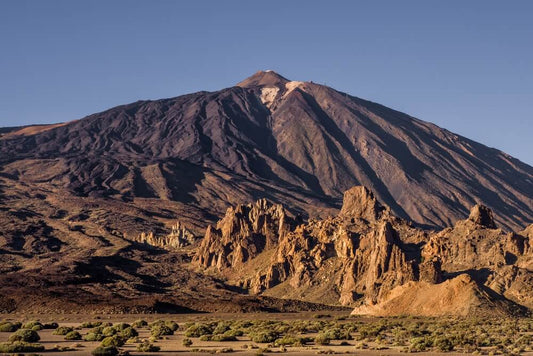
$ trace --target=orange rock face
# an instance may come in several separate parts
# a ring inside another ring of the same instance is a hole
[[[205,236],[197,251],[194,261],[205,267],[214,267],[221,269],[241,264],[255,257],[265,250],[272,249],[277,243],[280,236],[291,230],[292,220],[286,213],[281,205],[274,205],[262,198],[253,204],[243,205],[228,208],[224,217],[215,226],[208,226]]]
[[[427,295],[434,307],[422,308],[424,315],[438,315],[454,311],[436,306],[446,302],[433,293],[438,292],[449,299],[469,303],[457,309],[455,314],[483,313],[489,310],[478,305],[493,305],[503,312],[532,305],[531,274],[530,238],[531,227],[519,233],[505,233],[496,227],[491,210],[482,205],[473,206],[468,219],[457,222],[454,227],[437,232],[426,232],[392,215],[390,208],[381,204],[367,187],[357,186],[345,191],[342,209],[337,216],[297,225],[281,206],[262,200],[250,205],[240,205],[235,208],[229,208],[224,218],[214,227],[209,227],[194,259],[199,264],[205,267],[213,267],[232,281],[254,293],[326,303],[358,306],[357,313],[365,312],[379,314],[403,314],[400,309],[392,307],[397,299],[405,304],[411,292],[404,286],[416,286],[422,296]],[[462,284],[470,286],[465,294],[459,291]],[[416,303],[424,303],[418,296]]]

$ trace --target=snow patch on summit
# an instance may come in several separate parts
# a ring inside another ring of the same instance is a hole
[[[264,87],[262,88],[261,89],[261,96],[260,98],[263,104],[265,104],[270,110],[270,108],[274,101],[280,89],[277,87]]]
[[[290,81],[285,84],[286,92],[284,93],[284,97],[290,93],[293,90],[297,88],[301,88],[303,89],[305,83],[300,81]]]

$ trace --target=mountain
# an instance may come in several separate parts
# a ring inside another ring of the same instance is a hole
[[[408,115],[312,82],[291,81],[272,71],[260,71],[233,87],[214,92],[200,92],[167,99],[131,103],[67,123],[0,129],[0,283],[13,299],[0,299],[0,309],[14,305],[59,308],[77,299],[80,305],[99,303],[118,307],[126,302],[128,310],[214,310],[213,300],[224,300],[223,310],[260,309],[323,308],[315,303],[352,306],[362,302],[384,306],[393,290],[400,297],[405,284],[425,282],[431,285],[468,269],[486,271],[487,261],[497,257],[500,264],[489,285],[474,272],[470,284],[473,295],[485,293],[499,305],[489,288],[506,301],[529,306],[529,249],[503,244],[512,230],[518,244],[532,234],[525,227],[533,221],[533,168],[505,154]],[[480,221],[469,220],[470,209],[478,203],[492,213],[490,219],[481,210],[473,213]],[[472,236],[479,225],[494,231]],[[479,248],[479,257],[470,248],[465,238]],[[441,276],[434,257],[447,268]],[[327,283],[318,284],[319,278],[331,276]],[[335,270],[324,268],[325,264],[335,265]]]
[[[533,219],[533,168],[501,152],[388,108],[311,82],[290,81],[272,71],[257,73],[233,87],[214,92],[201,92],[169,99],[135,102],[62,125],[10,132],[0,140],[0,165],[6,186],[23,181],[30,185],[46,183],[79,197],[109,198],[123,202],[137,198],[168,202],[175,217],[184,215],[189,224],[203,228],[228,206],[264,198],[284,204],[304,216],[327,216],[339,208],[343,192],[356,184],[367,186],[399,216],[429,227],[443,227],[465,217],[473,204],[483,203],[493,210],[501,227],[518,230]]]

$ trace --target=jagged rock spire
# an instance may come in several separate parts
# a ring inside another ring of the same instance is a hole
[[[372,192],[367,188],[363,186],[355,186],[344,193],[343,202],[340,214],[342,217],[351,218],[363,219],[370,222],[376,221],[386,208],[379,203]]]
[[[497,227],[495,223],[491,209],[485,206],[480,204],[476,204],[471,210],[468,220],[473,222],[478,225],[488,228],[492,229],[496,229]]]

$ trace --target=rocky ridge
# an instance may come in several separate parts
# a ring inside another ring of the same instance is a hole
[[[403,305],[409,313],[415,313],[407,301],[412,299],[414,304],[424,304],[423,299],[413,299],[417,295],[426,297],[428,304],[419,313],[432,315],[448,313],[461,315],[489,313],[492,306],[502,313],[515,312],[520,313],[533,306],[531,269],[523,264],[531,261],[529,238],[523,233],[506,233],[496,227],[491,210],[482,205],[474,205],[468,219],[456,222],[455,227],[436,232],[423,230],[392,214],[390,208],[380,203],[371,191],[359,185],[345,192],[342,208],[337,216],[305,223],[283,225],[284,209],[279,205],[274,207],[263,200],[252,205],[230,208],[215,229],[210,226],[193,260],[202,267],[213,269],[252,293],[354,306],[358,306],[354,312],[384,315],[404,313],[393,305]],[[265,220],[275,222],[267,229],[261,222]],[[461,304],[455,311],[445,305]]]

